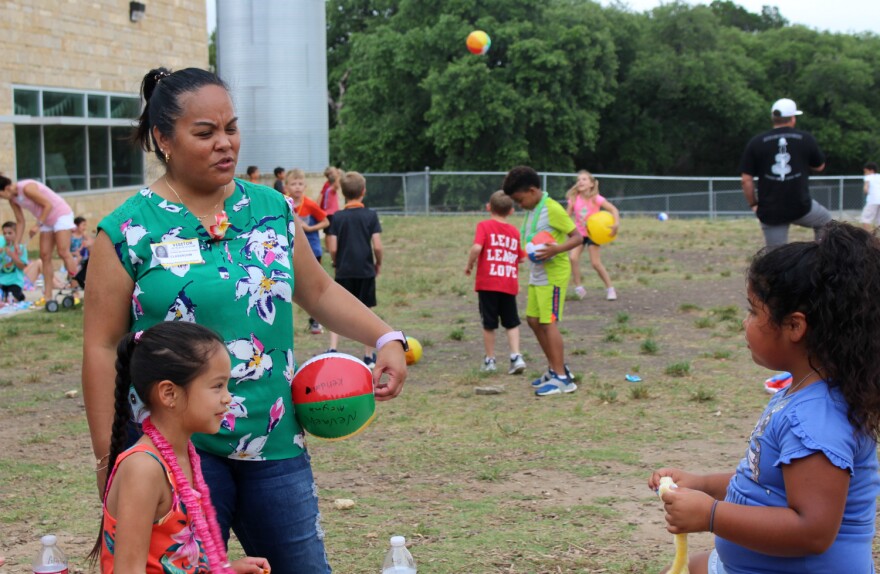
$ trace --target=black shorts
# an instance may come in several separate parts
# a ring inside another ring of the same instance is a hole
[[[335,278],[336,282],[342,286],[366,306],[371,308],[376,306],[376,281],[374,276],[367,278]]]
[[[2,291],[2,300],[5,301],[8,299],[10,293],[16,301],[20,302],[25,300],[25,296],[22,290],[22,287],[18,285],[0,285],[0,291]]]
[[[506,329],[510,329],[520,326],[520,321],[517,308],[516,296],[511,294],[492,291],[478,291],[479,308],[481,317],[482,325],[485,330],[494,330],[498,328],[500,318],[502,326]]]
[[[594,245],[595,245],[599,246],[587,236],[583,236],[583,245],[587,246]]]

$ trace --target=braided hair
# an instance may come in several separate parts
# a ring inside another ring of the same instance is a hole
[[[108,470],[114,468],[118,457],[127,445],[128,431],[132,416],[130,401],[130,388],[134,391],[146,407],[150,408],[150,399],[153,388],[160,381],[169,380],[184,388],[200,374],[219,345],[224,345],[223,341],[213,330],[190,322],[161,322],[146,330],[126,334],[117,346],[114,416],[107,465]],[[197,488],[203,496],[201,504],[210,521],[216,522],[216,515],[210,501],[208,491],[201,474],[198,455],[192,456],[194,451],[190,442],[193,474]],[[199,527],[199,520],[205,520],[197,509],[199,504],[191,505],[184,499],[200,538],[207,530]],[[91,562],[96,562],[101,553],[103,522],[103,513],[98,539],[89,556]],[[173,473],[181,491],[189,496],[193,495],[186,479]],[[175,467],[182,473],[176,459],[170,460],[154,440],[155,445],[173,472]],[[221,567],[226,561],[221,537],[220,548],[224,559],[211,564],[221,573]],[[211,542],[202,539],[206,551]],[[109,480],[104,495],[105,500],[109,484]]]

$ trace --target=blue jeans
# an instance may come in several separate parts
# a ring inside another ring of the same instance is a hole
[[[318,506],[317,487],[314,482],[308,453],[291,459],[271,461],[244,461],[215,456],[200,450],[202,471],[210,492],[224,540],[228,542],[230,526],[248,555],[264,557],[269,561],[273,574],[329,574],[331,570],[326,556]]]

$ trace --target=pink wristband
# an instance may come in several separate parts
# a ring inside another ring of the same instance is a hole
[[[384,345],[392,341],[399,341],[404,344],[406,340],[404,333],[401,331],[392,331],[383,335],[378,339],[376,343],[376,347],[377,351],[381,349]]]

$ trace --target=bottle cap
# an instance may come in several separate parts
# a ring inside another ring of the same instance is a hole
[[[406,540],[404,536],[392,536],[390,540],[391,545],[394,546],[405,546],[405,544]]]
[[[57,537],[54,535],[45,535],[41,537],[41,541],[42,545],[47,546],[51,546],[56,544],[57,542]]]

